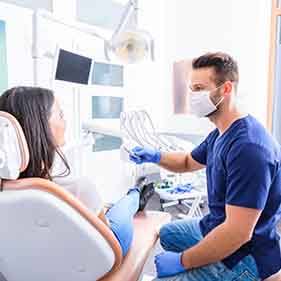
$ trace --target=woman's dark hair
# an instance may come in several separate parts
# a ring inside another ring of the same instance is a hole
[[[63,154],[54,142],[54,139],[49,124],[49,120],[51,113],[51,109],[55,100],[53,92],[51,90],[37,87],[15,87],[4,92],[0,97],[0,110],[12,114],[19,122],[22,128],[27,141],[30,155],[30,160],[26,170],[20,174],[20,178],[33,177],[38,177],[52,180],[51,170],[56,152],[60,156],[66,168],[62,175],[66,175],[70,173],[70,168]]]

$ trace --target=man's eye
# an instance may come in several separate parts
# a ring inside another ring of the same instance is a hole
[[[194,87],[193,91],[197,92],[195,91],[201,91],[203,89],[200,87]]]
[[[64,113],[65,112],[61,111],[59,113],[60,118],[63,119],[64,117]]]

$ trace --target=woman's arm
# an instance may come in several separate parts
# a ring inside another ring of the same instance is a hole
[[[99,214],[98,217],[108,226],[110,226],[108,221],[105,215],[104,207]]]

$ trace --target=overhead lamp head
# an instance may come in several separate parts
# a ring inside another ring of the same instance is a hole
[[[140,30],[129,30],[124,32],[112,41],[106,43],[105,47],[105,51],[106,57],[110,60],[115,60],[125,64],[131,64],[140,62],[146,59],[154,60],[154,55],[153,40],[148,32]]]
[[[131,64],[139,62],[143,60],[148,59],[154,60],[154,43],[153,39],[149,33],[145,31],[137,29],[136,27],[128,29],[128,24],[133,14],[137,11],[136,2],[135,0],[130,0],[128,3],[121,21],[109,41],[105,41],[105,56],[109,61],[114,60],[126,64]]]

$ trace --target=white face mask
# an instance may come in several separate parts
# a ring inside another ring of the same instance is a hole
[[[222,102],[224,98],[222,97],[217,104],[214,104],[210,98],[210,93],[221,87],[222,85],[221,86],[216,88],[216,89],[209,91],[196,91],[198,92],[191,91],[189,94],[190,100],[191,114],[193,114],[200,118],[202,117],[206,117],[212,113],[213,113],[218,109],[217,106]]]

